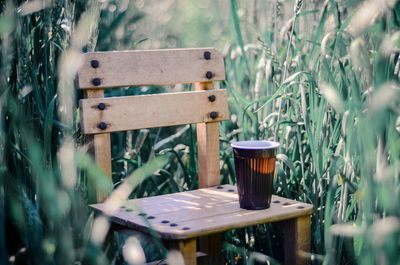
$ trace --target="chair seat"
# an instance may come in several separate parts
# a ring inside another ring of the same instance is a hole
[[[262,210],[246,210],[239,207],[237,187],[232,185],[221,185],[219,186],[190,191],[138,199],[128,200],[111,218],[112,221],[120,225],[145,232],[150,228],[158,232],[163,239],[187,239],[259,224],[281,221],[308,215],[312,213],[313,205],[296,201],[273,195],[270,208]],[[103,212],[104,203],[90,205],[93,209]]]

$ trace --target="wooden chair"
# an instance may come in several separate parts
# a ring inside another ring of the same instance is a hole
[[[111,176],[110,132],[195,123],[197,132],[199,180],[200,189],[196,190],[129,201],[111,217],[112,221],[127,228],[147,232],[149,223],[170,246],[181,251],[186,264],[197,264],[196,252],[200,250],[207,253],[205,264],[221,264],[220,246],[221,232],[233,229],[271,222],[275,222],[284,226],[285,264],[307,264],[306,260],[298,253],[309,252],[310,242],[310,216],[313,206],[273,195],[270,209],[254,211],[239,209],[236,186],[220,185],[219,136],[219,121],[228,119],[227,94],[225,90],[213,88],[213,81],[222,81],[225,77],[223,57],[213,48],[102,52],[85,53],[84,64],[78,75],[78,88],[84,90],[85,98],[80,101],[82,134],[94,135],[94,158],[107,175]],[[177,84],[175,83],[194,83],[196,91],[175,93],[122,97],[104,98],[104,88],[151,85]],[[132,203],[140,206],[146,214],[145,218],[132,210]],[[91,206],[98,211],[104,211],[104,206],[101,202],[104,198],[100,196],[98,204]]]

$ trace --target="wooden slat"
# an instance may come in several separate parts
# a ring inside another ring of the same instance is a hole
[[[197,91],[138,96],[120,97],[115,97],[99,99],[84,99],[80,100],[81,117],[81,126],[83,134],[109,133],[110,132],[177,125],[214,121],[219,121],[228,119],[227,96],[226,90]],[[100,122],[104,122],[108,127],[103,130],[98,127]],[[213,120],[210,116],[210,112],[217,112],[218,116]],[[99,103],[104,103],[106,107],[103,111],[98,108]],[[215,95],[215,101],[209,101],[209,95]]]
[[[224,63],[221,55],[213,48],[197,48],[195,49],[181,49],[120,51],[106,52],[93,52],[84,54],[84,64],[78,74],[78,85],[80,89],[106,88],[128,86],[155,85],[182,83],[189,83],[211,81],[219,81],[225,79]],[[100,83],[97,87],[91,82],[95,78],[100,78]],[[97,68],[92,67],[91,61],[96,59],[99,63]],[[207,51],[211,53],[210,59],[206,60],[203,53]],[[207,71],[212,73],[212,78],[208,79],[206,76]]]
[[[92,147],[90,151],[92,154],[96,162],[106,175],[112,180],[111,152],[110,135],[109,133],[105,133],[92,136],[87,136],[86,142]],[[94,98],[104,98],[104,90],[85,90],[85,97],[93,99]],[[100,192],[96,191],[96,201],[100,202],[104,201],[107,195]]]
[[[198,153],[198,166],[199,188],[205,188],[213,186],[220,184],[220,170],[219,147],[219,122],[210,122],[208,123],[203,123],[197,124],[196,129],[197,133]],[[210,91],[213,87],[212,82],[203,82],[201,83],[196,83],[195,85],[196,91]]]
[[[272,203],[269,209],[252,211],[239,208],[238,197],[235,186],[227,185],[222,185],[222,190],[214,187],[192,191],[140,199],[131,200],[126,203],[126,207],[114,214],[112,220],[128,227],[138,229],[145,232],[150,224],[165,239],[180,239],[197,237],[263,223],[274,222],[310,215],[312,211],[312,205],[291,200],[273,195],[271,201],[279,201],[279,203]],[[141,210],[133,211],[132,204],[136,204],[150,216],[155,218],[145,219],[138,215]],[[91,206],[100,211],[104,211],[104,203]],[[176,223],[178,226],[170,226],[171,223]],[[163,219],[169,221],[168,223],[162,223]],[[188,230],[182,229],[188,226]],[[220,202],[216,201],[219,196]]]

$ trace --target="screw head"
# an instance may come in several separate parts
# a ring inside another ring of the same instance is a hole
[[[101,79],[99,78],[96,78],[92,79],[92,84],[95,86],[99,86],[101,83]]]
[[[212,72],[208,71],[207,73],[206,71],[206,78],[211,79],[213,76]]]
[[[212,95],[208,96],[208,98],[210,102],[214,102],[216,100],[216,96],[215,95]]]
[[[107,128],[107,124],[105,122],[101,122],[98,124],[98,128],[102,130],[105,130]]]
[[[211,53],[209,51],[205,51],[203,55],[204,59],[209,60],[211,59]]]
[[[95,60],[91,60],[91,61],[90,64],[91,62],[91,67],[94,68],[98,68],[99,66],[99,61],[94,59]]]
[[[97,107],[98,107],[99,110],[104,110],[106,107],[105,103],[99,103]]]
[[[218,117],[218,113],[216,112],[212,112],[211,111],[210,116],[212,119],[216,119]]]

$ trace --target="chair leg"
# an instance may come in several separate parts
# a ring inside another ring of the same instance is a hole
[[[207,256],[201,257],[199,260],[199,265],[206,265],[213,264],[218,265],[222,264],[221,245],[221,233],[218,233],[214,234],[202,237],[199,238],[199,251],[207,254]]]
[[[304,265],[309,264],[309,260],[304,256],[305,252],[310,252],[311,223],[311,216],[304,216],[295,218],[281,222],[283,226],[284,230],[284,265]]]
[[[182,255],[185,263],[185,265],[197,265],[197,259],[196,250],[197,246],[196,242],[196,238],[192,238],[190,239],[174,240],[170,240],[166,241],[168,249],[175,249],[181,252]]]

